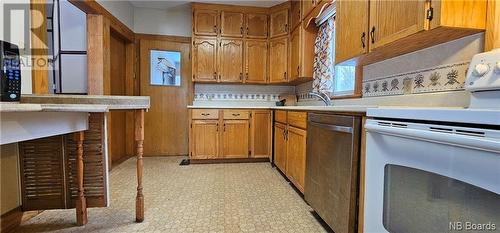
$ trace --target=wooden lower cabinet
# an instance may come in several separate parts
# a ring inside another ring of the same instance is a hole
[[[249,147],[249,120],[224,120],[223,126],[222,139],[222,158],[248,158],[250,154]]]
[[[192,109],[190,112],[191,119],[190,140],[190,159],[197,160],[209,159],[270,158],[272,155],[272,134],[272,111],[268,110],[232,109]]]
[[[287,170],[286,164],[287,156],[286,158],[287,153],[286,130],[286,125],[279,123],[275,123],[274,130],[274,163],[282,172],[286,174]]]
[[[218,120],[192,120],[191,133],[192,146],[191,157],[193,159],[213,159],[217,158],[218,153],[219,137],[219,125]]]
[[[288,116],[285,124],[275,121],[274,128],[274,163],[297,188],[297,189],[303,193],[304,189],[306,166],[306,143],[307,133],[306,129],[307,121],[307,112],[294,112],[288,111],[286,115]],[[276,112],[276,116],[280,115]]]
[[[300,129],[295,127],[289,126],[287,132],[287,155],[286,160],[287,166],[287,170],[286,174],[290,181],[302,192],[304,192],[305,173],[306,155],[306,130]]]

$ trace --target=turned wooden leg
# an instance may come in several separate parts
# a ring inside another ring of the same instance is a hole
[[[135,110],[135,141],[137,161],[137,180],[138,184],[137,188],[136,205],[136,222],[142,222],[144,219],[144,201],[142,181],[142,177],[143,161],[142,162],[143,154],[144,128],[144,110]]]
[[[77,147],[77,156],[76,160],[77,164],[77,172],[78,194],[78,198],[76,202],[76,209],[77,225],[81,226],[87,224],[87,212],[86,199],[84,193],[84,178],[83,147],[84,133],[85,132],[81,131],[74,134]]]

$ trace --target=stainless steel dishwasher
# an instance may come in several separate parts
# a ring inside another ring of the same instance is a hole
[[[316,212],[332,229],[335,233],[353,233],[357,228],[357,221],[359,159],[359,154],[361,119],[357,116],[351,116],[309,113],[308,117],[306,166],[305,189],[304,195],[305,199],[308,203]]]

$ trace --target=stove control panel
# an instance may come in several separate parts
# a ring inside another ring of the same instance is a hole
[[[482,53],[478,54],[473,57],[469,66],[466,78],[465,85],[465,89],[472,92],[481,91],[487,91],[500,90],[500,49],[496,49],[489,52]]]

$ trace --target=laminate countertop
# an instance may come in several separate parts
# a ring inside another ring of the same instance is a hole
[[[52,112],[107,112],[111,110],[124,110],[145,109],[149,109],[150,105],[150,98],[147,96],[120,96],[98,95],[22,95],[20,102],[0,102],[0,112],[37,112],[41,111]]]
[[[304,111],[332,112],[343,112],[352,113],[365,114],[368,108],[376,108],[377,106],[350,105],[340,106],[341,105],[335,106],[214,106],[197,106],[189,105],[187,109],[258,109],[281,110]]]

